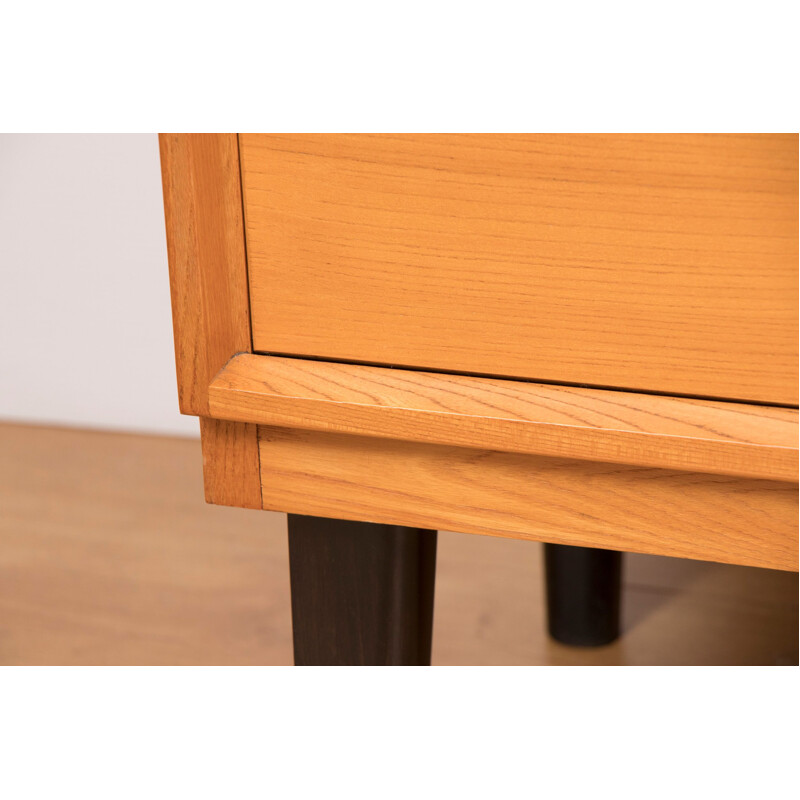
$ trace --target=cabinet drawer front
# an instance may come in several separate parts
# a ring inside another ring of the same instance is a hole
[[[240,138],[254,350],[258,351],[760,402],[797,404],[797,135],[784,135],[444,135],[251,135]]]

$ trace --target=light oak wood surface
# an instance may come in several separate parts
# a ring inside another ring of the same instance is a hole
[[[263,504],[265,509],[357,520],[666,555],[797,571],[797,484],[709,474],[510,453],[282,428],[259,426]]]
[[[208,503],[248,508],[261,508],[259,450],[253,444],[257,439],[257,427],[251,424],[200,417],[205,498]]]
[[[179,401],[182,414],[208,416],[207,389],[210,381],[234,353],[251,351],[249,306],[237,139],[234,134],[160,134],[160,144]]]
[[[797,405],[797,269],[798,167],[796,134],[611,134],[607,135],[383,134],[248,134],[240,136],[254,347],[256,351],[707,397]]]
[[[210,410],[215,417],[234,421],[522,453],[779,480],[798,481],[798,411],[790,409],[548,385],[254,355],[239,355],[230,361],[209,387]]]
[[[159,134],[160,145],[180,412],[205,417],[201,426],[204,448],[206,498],[212,503],[257,508],[261,506],[256,427],[210,419],[208,404],[208,385],[216,373],[235,353],[251,351],[250,315],[242,209],[238,142],[236,134]]]
[[[525,135],[165,135],[161,139],[180,408],[201,417],[206,498],[216,503],[790,569],[797,569],[797,409],[797,360],[797,135]]]
[[[190,439],[0,424],[0,663],[28,665],[199,665],[292,664],[292,643],[286,515],[206,505],[203,500],[200,444]],[[796,574],[696,561],[633,554],[626,557],[624,574],[623,637],[612,645],[594,649],[568,647],[551,641],[546,634],[541,546],[530,542],[445,532],[439,533],[433,643],[434,665],[798,664],[798,583]]]

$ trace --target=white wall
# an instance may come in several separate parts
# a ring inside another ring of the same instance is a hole
[[[0,134],[0,420],[187,435],[198,435],[198,420],[178,414],[158,146],[156,134]]]

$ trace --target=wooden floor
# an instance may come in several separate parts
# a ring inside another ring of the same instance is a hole
[[[285,515],[208,506],[203,501],[199,442],[191,440],[0,424],[0,664],[290,664],[292,660]],[[440,665],[635,664],[798,664],[798,583],[797,574],[647,556],[627,555],[624,597],[624,637],[615,645],[589,650],[556,645],[547,638],[544,627],[542,546],[526,542],[445,532],[440,535],[435,608],[433,662]]]

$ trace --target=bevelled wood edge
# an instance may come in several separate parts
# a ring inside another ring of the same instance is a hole
[[[252,425],[209,419],[208,386],[212,378],[234,354],[251,351],[250,318],[238,144],[237,134],[165,134],[159,134],[179,401],[181,413],[200,416],[206,498],[209,503],[257,508],[261,506],[257,428]]]
[[[798,481],[798,411],[791,409],[549,385],[255,355],[238,355],[218,374],[209,387],[209,409],[215,418],[265,425],[536,455],[781,481]]]
[[[797,488],[791,483],[550,457],[294,429],[263,426],[259,428],[264,508],[274,511],[479,534],[798,571]]]

